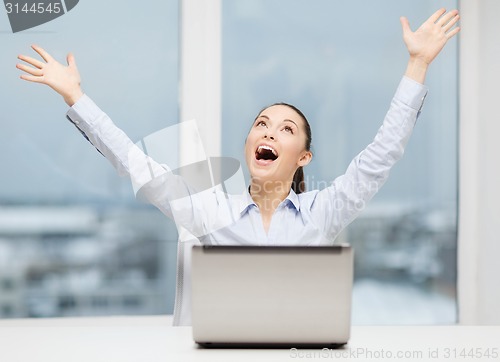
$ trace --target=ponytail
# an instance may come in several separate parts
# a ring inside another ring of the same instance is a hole
[[[304,176],[303,167],[299,167],[296,171],[293,178],[292,184],[292,188],[295,193],[298,194],[305,192],[306,187],[305,186]]]

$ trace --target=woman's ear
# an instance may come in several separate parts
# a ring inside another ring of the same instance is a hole
[[[305,151],[301,156],[298,162],[298,166],[303,167],[307,165],[312,159],[312,152],[308,151]]]

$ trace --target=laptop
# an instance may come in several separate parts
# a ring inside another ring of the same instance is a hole
[[[281,247],[255,246],[194,246],[192,252],[192,328],[194,341],[204,347],[300,347],[311,346],[336,348],[347,343],[350,336],[353,271],[353,250],[349,245],[340,244],[335,246],[317,247],[307,247],[285,246]]]

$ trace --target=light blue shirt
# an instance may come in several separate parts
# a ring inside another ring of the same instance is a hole
[[[150,202],[175,221],[178,228],[187,230],[205,244],[246,245],[332,245],[337,236],[362,210],[387,179],[391,168],[402,156],[423,104],[427,91],[426,87],[404,76],[399,85],[382,125],[372,142],[352,160],[344,175],[337,178],[327,188],[297,194],[292,190],[276,209],[266,235],[259,209],[252,199],[248,191],[235,195],[225,193],[222,187],[214,187],[202,192],[195,192],[180,176],[174,175],[168,166],[158,164],[133,143],[86,94],[68,110],[67,116],[95,147],[108,159],[121,175],[129,176],[134,187]]]

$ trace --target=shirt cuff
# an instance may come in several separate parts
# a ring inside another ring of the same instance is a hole
[[[71,122],[72,122],[77,129],[82,135],[85,139],[95,146],[87,134],[91,134],[90,130],[94,128],[94,122],[102,113],[99,107],[85,94],[68,110],[66,114],[66,118]],[[97,151],[102,154],[102,152],[96,147]]]
[[[85,93],[68,111],[65,116],[73,123],[77,126],[81,123],[86,123],[90,126],[102,113],[102,111]]]
[[[403,77],[397,89],[396,93],[394,97],[400,101],[404,104],[420,112],[422,108],[425,98],[428,92],[428,88],[422,84],[419,83],[414,80],[404,76]]]

